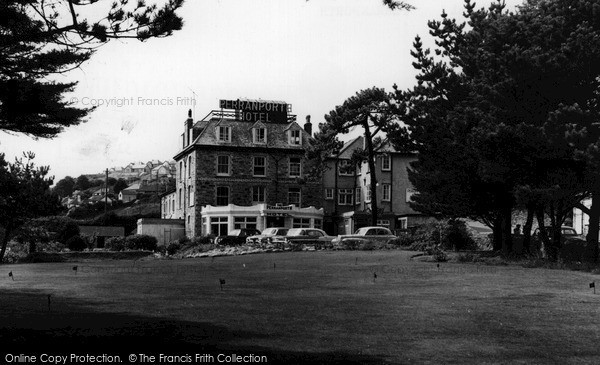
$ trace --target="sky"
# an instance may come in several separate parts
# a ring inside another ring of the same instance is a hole
[[[462,19],[463,0],[412,0],[415,11],[392,11],[377,0],[188,0],[178,14],[184,18],[184,28],[170,37],[142,42],[131,40],[112,41],[99,48],[92,58],[78,69],[57,78],[61,81],[77,81],[76,90],[65,98],[80,107],[97,106],[84,123],[67,129],[54,139],[34,139],[23,135],[0,132],[0,152],[5,152],[9,160],[22,155],[22,151],[34,151],[36,165],[48,165],[56,181],[68,175],[76,177],[82,174],[99,173],[107,168],[125,166],[131,162],[155,160],[171,160],[180,149],[180,138],[188,110],[192,109],[196,121],[219,107],[219,100],[244,98],[287,101],[302,126],[307,115],[311,115],[314,131],[323,120],[323,116],[357,91],[375,86],[391,90],[395,83],[402,89],[410,88],[415,82],[410,52],[415,35],[420,35],[426,44],[431,44],[427,26],[427,20],[438,19],[443,9],[452,17]],[[478,7],[488,5],[491,0],[477,1]],[[518,4],[518,0],[506,0],[509,7]]]

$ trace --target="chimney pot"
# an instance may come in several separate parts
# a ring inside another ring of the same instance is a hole
[[[312,116],[308,115],[306,117],[306,122],[304,125],[304,129],[311,137],[312,135],[312,125],[310,121],[311,117]]]

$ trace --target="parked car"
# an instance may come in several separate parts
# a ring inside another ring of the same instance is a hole
[[[567,242],[581,243],[585,245],[587,241],[585,235],[579,235],[574,228],[567,226],[561,226],[561,243],[563,244]],[[545,227],[546,231],[550,239],[552,239],[552,226]],[[534,232],[533,236],[539,240],[539,236],[540,232],[538,227]]]
[[[270,228],[267,228],[257,235],[253,235],[246,238],[246,244],[267,244],[271,242],[271,238],[278,236],[284,236],[288,233],[288,228],[278,227],[274,227]]]
[[[256,235],[260,235],[261,232],[256,229],[250,228],[244,228],[240,229],[235,229],[229,232],[227,236],[219,236],[215,238],[215,243],[221,245],[240,245],[244,243],[248,237]]]
[[[342,244],[351,242],[355,244],[368,243],[386,243],[389,241],[397,238],[387,227],[372,226],[359,228],[353,235],[339,235],[331,241],[336,247]]]
[[[324,231],[320,229],[312,228],[294,228],[289,230],[284,238],[284,243],[299,243],[319,241],[325,243],[330,242],[336,237],[330,236]]]

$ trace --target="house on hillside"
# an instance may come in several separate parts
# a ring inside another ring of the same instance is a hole
[[[135,183],[120,191],[119,194],[118,199],[124,203],[127,203],[133,201],[137,199],[137,195],[140,185],[139,183]]]

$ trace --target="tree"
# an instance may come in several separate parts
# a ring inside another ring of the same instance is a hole
[[[115,1],[101,18],[91,21],[84,18],[78,12],[93,9],[101,10],[102,5],[99,1],[61,0],[54,1],[32,0],[5,0],[0,3],[0,131],[22,133],[35,137],[50,138],[55,136],[66,127],[79,124],[93,108],[75,108],[63,99],[64,93],[72,91],[77,83],[49,82],[49,75],[64,73],[78,67],[92,56],[95,48],[111,39],[124,38],[146,39],[171,35],[173,31],[181,29],[183,20],[174,13],[183,5],[183,0],[167,0],[162,8],[139,1],[130,3],[126,0]]]
[[[387,129],[390,122],[389,103],[389,96],[384,89],[374,88],[359,91],[325,116],[326,123],[320,126],[320,130],[317,136],[317,144],[311,154],[324,156],[339,149],[338,134],[345,134],[355,127],[362,128],[365,140],[365,149],[364,153],[369,167],[371,202],[371,220],[373,225],[377,224],[378,211],[377,196],[377,175],[375,166],[376,151],[382,140],[376,136],[379,131]]]
[[[584,113],[573,113],[575,105],[591,105],[590,99],[595,97],[590,79],[598,79],[596,50],[577,53],[588,34],[581,27],[581,19],[594,23],[590,17],[564,16],[579,4],[581,15],[586,11],[592,15],[591,2],[530,1],[513,13],[506,13],[502,2],[493,3],[488,10],[475,10],[475,5],[466,0],[465,11],[470,29],[443,14],[441,20],[429,22],[430,32],[436,39],[435,57],[417,38],[414,45],[415,68],[419,70],[418,85],[407,91],[396,90],[394,96],[397,115],[408,127],[397,127],[390,133],[396,144],[419,151],[419,161],[412,165],[411,180],[418,191],[415,208],[450,216],[462,215],[476,218],[493,227],[496,249],[501,245],[506,253],[512,250],[510,222],[517,194],[529,193],[527,203],[536,213],[543,229],[545,216],[549,213],[553,228],[550,254],[554,260],[560,240],[560,227],[566,213],[585,191],[583,172],[592,164],[578,157],[574,135],[580,137],[585,130],[597,141],[598,130]],[[566,105],[577,118],[566,118],[570,113],[562,113]],[[581,77],[583,70],[589,72],[590,80]]]
[[[0,193],[0,223],[5,232],[1,243],[0,254],[0,262],[1,262],[12,234],[29,219],[45,215],[55,214],[60,208],[60,204],[56,195],[51,192],[50,187],[53,182],[51,177],[47,177],[49,167],[42,167],[36,168],[32,161],[35,156],[30,152],[24,155],[25,160],[17,158],[13,164],[9,163],[4,159],[4,154],[0,154],[0,184],[1,188]]]
[[[74,181],[76,180],[69,176],[66,176],[66,177],[58,181],[55,185],[53,189],[54,193],[56,193],[59,197],[63,198],[69,196],[73,193],[76,182]]]
[[[119,193],[124,189],[128,187],[128,185],[126,181],[124,179],[120,178],[116,181],[116,182],[113,187],[114,194],[118,196]]]
[[[80,175],[76,180],[76,182],[74,188],[81,191],[85,190],[91,187],[91,184],[88,177],[85,175]]]

